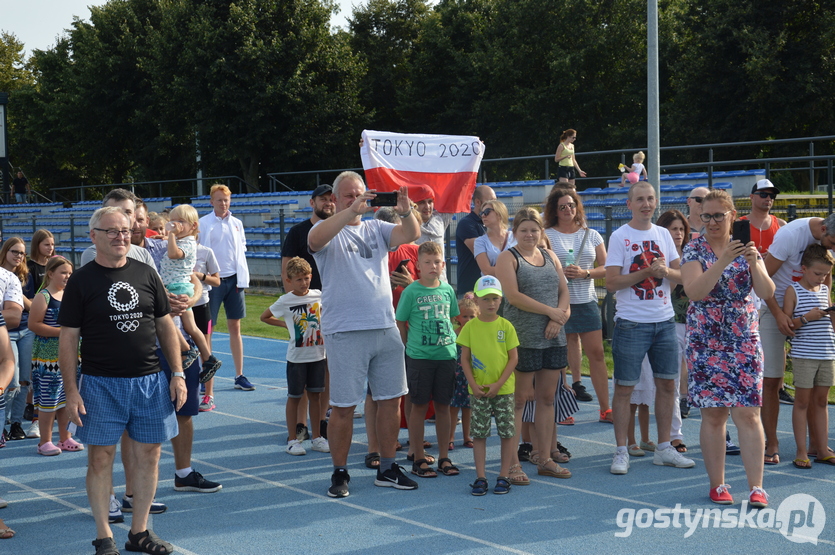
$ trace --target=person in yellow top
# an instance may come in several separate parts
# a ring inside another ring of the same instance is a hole
[[[575,176],[586,177],[586,172],[582,171],[577,163],[574,151],[574,143],[576,140],[576,130],[572,129],[567,129],[560,135],[560,143],[555,154],[555,161],[558,162],[558,180],[563,183],[567,183],[572,187],[576,187],[575,182]]]

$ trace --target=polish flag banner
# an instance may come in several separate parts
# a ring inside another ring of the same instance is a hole
[[[419,134],[405,134],[363,130],[360,151],[368,189],[384,192],[396,191],[403,186],[414,188],[424,185],[430,187],[435,195],[435,210],[441,213],[454,213],[469,212],[478,172],[484,154],[485,146],[476,136],[462,136]]]

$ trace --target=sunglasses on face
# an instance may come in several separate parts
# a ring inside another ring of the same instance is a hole
[[[701,204],[704,199],[704,197],[696,196],[692,196],[694,197],[688,197],[693,200],[697,203]]]
[[[718,213],[712,214],[702,213],[700,216],[701,221],[705,223],[709,223],[712,218],[717,224],[723,221],[729,212],[725,212],[723,213]]]
[[[490,214],[494,211],[492,208],[486,208],[480,213],[480,217],[482,217],[482,218]]]
[[[769,192],[758,192],[757,195],[762,199],[764,199],[769,198],[773,200],[777,198],[777,193]]]
[[[572,210],[576,209],[577,205],[576,203],[566,203],[559,206],[559,210],[562,211]]]

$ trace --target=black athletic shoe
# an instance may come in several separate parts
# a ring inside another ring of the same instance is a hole
[[[331,479],[332,484],[327,493],[329,497],[338,498],[344,498],[349,496],[348,484],[350,481],[350,477],[347,471],[348,470],[340,469],[334,472]]]
[[[27,404],[24,410],[23,416],[24,420],[28,421],[32,421],[34,417],[34,405],[32,404]]]
[[[794,405],[794,397],[790,394],[788,392],[784,387],[779,390],[779,401],[781,404],[785,404]]]
[[[223,363],[213,355],[211,355],[205,362],[203,362],[201,371],[199,375],[199,383],[205,383],[212,379]]]
[[[298,423],[296,427],[296,439],[300,441],[310,440],[311,438],[308,428],[304,424]]]
[[[328,439],[327,438],[328,420],[321,420],[320,423],[320,436],[324,438],[324,439]]]
[[[593,400],[593,398],[587,391],[585,387],[580,381],[572,383],[572,389],[574,390],[576,399],[582,402],[588,402]]]
[[[218,483],[207,480],[197,471],[192,471],[187,477],[181,478],[175,474],[174,486],[174,490],[179,491],[184,491],[206,493],[211,493],[216,492],[222,489],[222,485]]]
[[[526,462],[530,461],[530,455],[532,451],[532,444],[528,443],[521,443],[518,448],[517,454],[520,462]]]
[[[418,488],[418,484],[403,473],[403,467],[394,463],[391,467],[383,472],[379,468],[374,484],[375,486],[384,487],[391,487],[402,490],[413,490]]]
[[[21,423],[17,422],[11,423],[10,430],[8,436],[7,436],[9,440],[22,440],[26,438],[26,435],[22,427]]]

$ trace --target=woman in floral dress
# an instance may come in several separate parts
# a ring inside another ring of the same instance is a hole
[[[701,409],[700,442],[710,483],[710,499],[716,503],[729,504],[733,502],[724,474],[726,424],[729,411],[739,431],[739,441],[750,492],[749,501],[752,506],[767,506],[767,496],[762,488],[764,439],[760,416],[762,400],[762,354],[758,326],[758,315],[751,296],[752,289],[762,298],[770,298],[774,292],[774,285],[753,242],[746,245],[730,240],[732,226],[736,213],[731,197],[722,190],[713,190],[703,199],[701,219],[705,224],[705,233],[684,246],[681,264],[683,284],[690,301],[687,316],[688,344],[686,354],[689,373],[689,396],[691,405]]]

